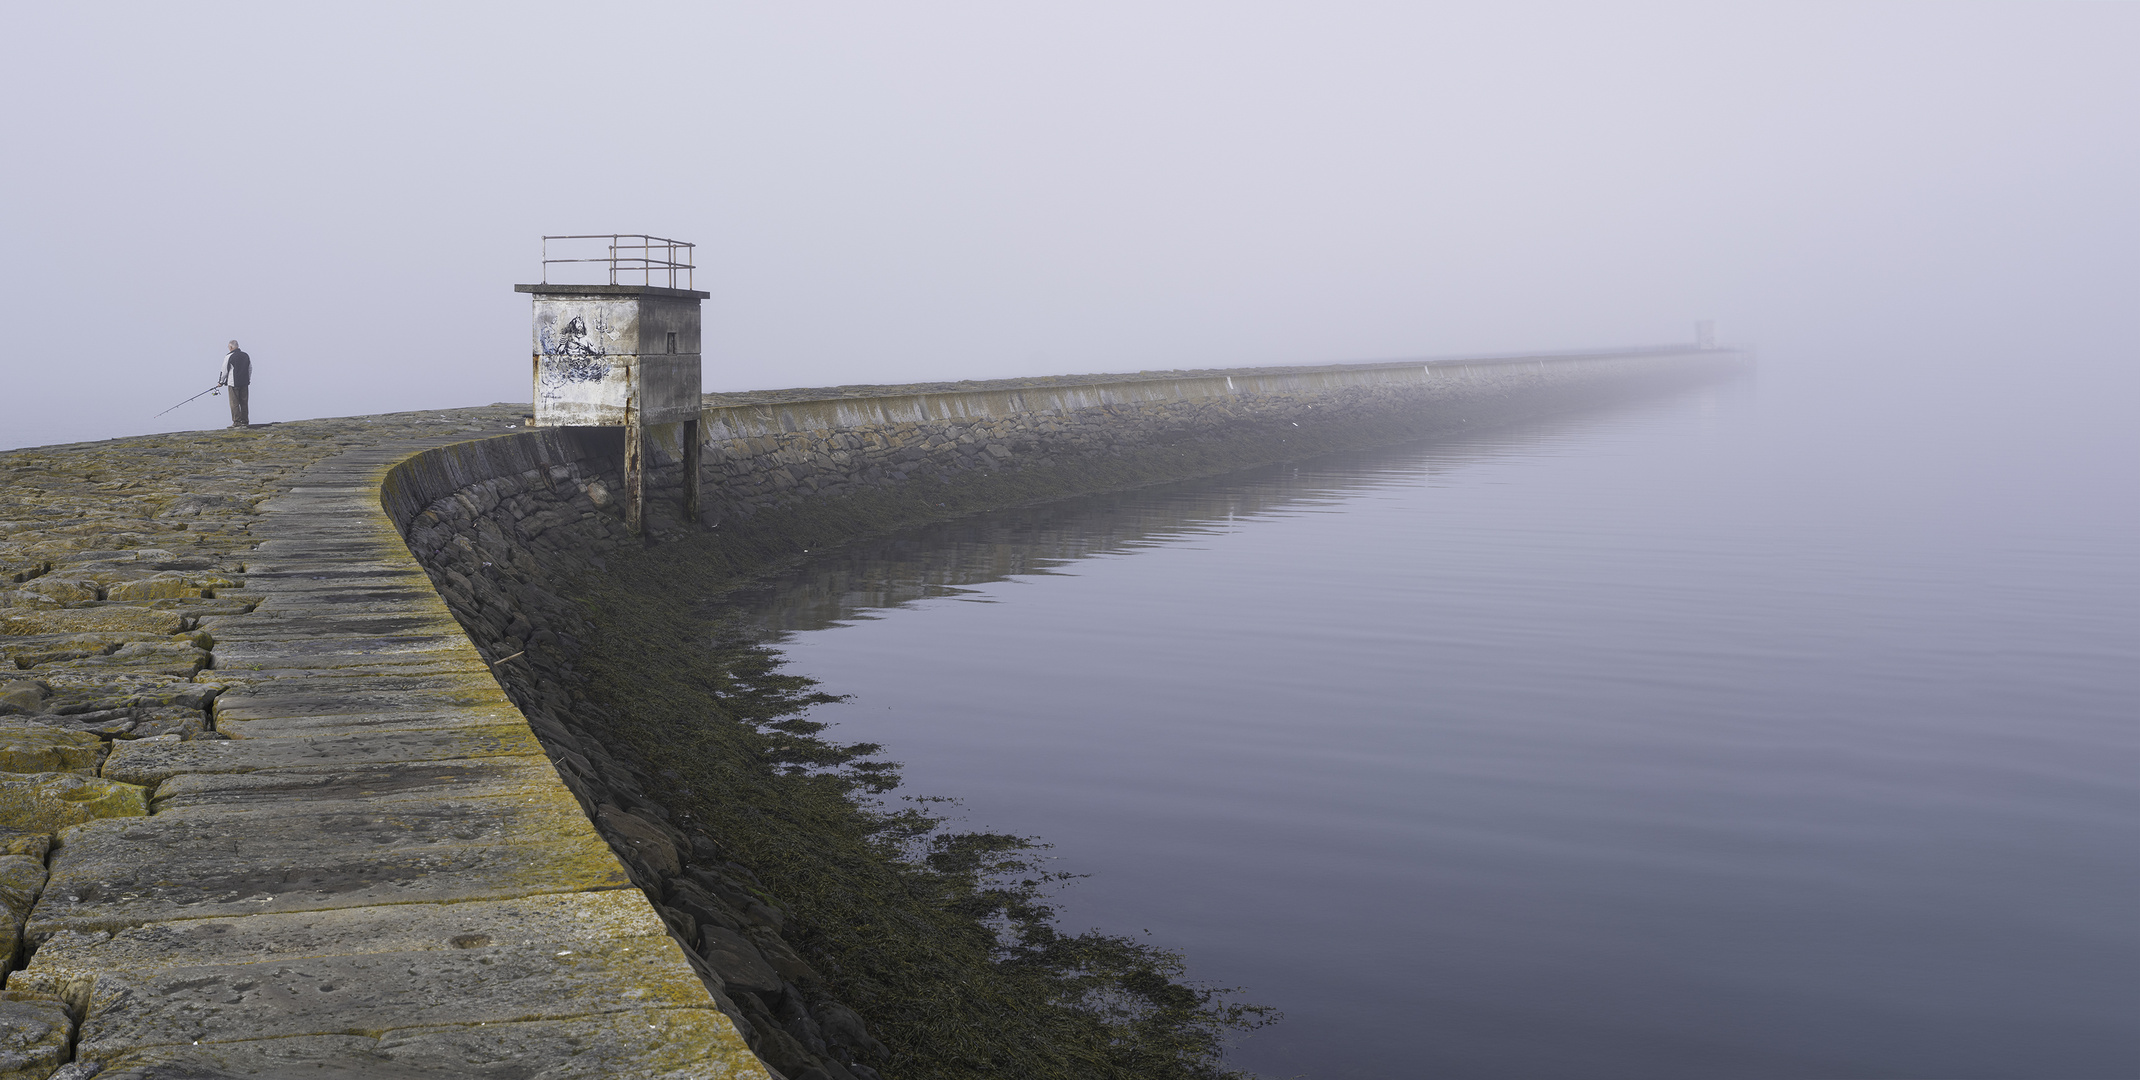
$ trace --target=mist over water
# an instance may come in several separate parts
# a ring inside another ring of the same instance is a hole
[[[2140,439],[2083,394],[1834,381],[1852,356],[1807,365],[1772,360],[1756,379],[1444,443],[1319,459],[1232,477],[997,515],[834,551],[748,603],[799,670],[854,698],[815,714],[906,763],[907,792],[963,796],[967,826],[1039,834],[1081,880],[1063,895],[1068,925],[1138,932],[1187,952],[1197,975],[1284,1009],[1287,1021],[1246,1041],[1236,1062],[1266,1075],[1319,1077],[2104,1076],[2140,1073],[2136,843],[2140,845],[2140,571],[2129,473]]]
[[[16,5],[0,87],[12,123],[0,228],[0,448],[223,425],[214,397],[155,416],[211,383],[232,337],[254,357],[253,417],[260,421],[528,400],[529,302],[509,286],[537,279],[542,234],[644,232],[698,242],[708,391],[1364,360],[1686,340],[1694,319],[1716,318],[1724,338],[1812,361],[1840,350],[1873,367],[1912,361],[2100,382],[2108,393],[2134,392],[2131,299],[2140,289],[2138,6],[2106,3],[1266,2],[1262,0],[1093,0],[1073,6],[639,4],[607,10],[532,0],[517,5]]]
[[[1241,1063],[1275,1076],[2136,1076],[2135,714],[2140,251],[2140,5],[2089,3],[1085,3],[1073,6],[645,4],[601,9],[542,1],[513,5],[16,5],[0,87],[12,128],[0,186],[0,449],[222,425],[221,398],[156,413],[209,386],[233,337],[254,356],[256,421],[527,400],[528,299],[543,233],[643,231],[699,242],[708,390],[1360,360],[1676,340],[1700,317],[1765,356],[1759,379],[1605,414],[994,517],[831,553],[758,603],[799,669],[856,698],[824,715],[906,761],[910,792],[964,796],[973,825],[1043,835],[1083,880],[1065,896],[1070,925],[1144,931],[1290,1017],[1243,1048]]]

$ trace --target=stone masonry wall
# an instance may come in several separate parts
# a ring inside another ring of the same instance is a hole
[[[824,994],[814,970],[781,938],[785,910],[747,868],[730,861],[711,837],[674,817],[659,799],[663,781],[642,764],[611,754],[602,710],[582,694],[572,662],[587,627],[566,595],[571,581],[603,567],[603,555],[631,542],[612,492],[622,488],[613,468],[598,463],[603,440],[548,430],[441,448],[410,462],[388,481],[384,502],[405,531],[407,543],[539,737],[560,775],[684,948],[707,988],[760,1058],[790,1080],[880,1080],[870,1063],[889,1057],[854,1010]],[[670,465],[664,487],[673,491],[681,481]]]
[[[963,473],[1057,467],[1202,444],[1286,441],[1290,434],[1323,429],[1318,449],[1340,441],[1364,445],[1556,411],[1736,366],[1744,359],[1729,351],[1658,350],[1645,352],[1356,366],[1319,371],[1195,373],[1180,378],[708,408],[704,420],[706,503],[712,515],[747,517],[759,510],[819,497],[898,488],[919,479],[946,482]],[[664,447],[669,461],[679,453],[673,441]]]

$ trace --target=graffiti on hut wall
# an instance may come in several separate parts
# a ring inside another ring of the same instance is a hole
[[[535,296],[532,353],[536,424],[547,426],[621,426],[629,423],[664,424],[697,419],[702,402],[698,294],[685,296],[555,294],[545,292]]]
[[[618,423],[631,398],[630,372],[637,347],[637,306],[629,301],[538,299],[535,314],[535,392],[539,411],[549,417],[590,424]]]
[[[597,327],[597,336],[591,336],[583,318],[575,316],[558,328],[555,340],[542,343],[545,357],[551,361],[547,369],[554,377],[566,382],[595,382],[607,376],[611,368]]]

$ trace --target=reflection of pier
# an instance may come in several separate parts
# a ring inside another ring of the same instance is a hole
[[[752,628],[773,635],[822,629],[884,609],[936,597],[958,596],[972,587],[1023,576],[1054,573],[1079,560],[1134,550],[1190,536],[1226,532],[1243,519],[1311,507],[1396,478],[1416,483],[1545,435],[1562,433],[1580,419],[1557,416],[1433,445],[1344,455],[1370,461],[1366,472],[1339,473],[1293,464],[1270,466],[1230,476],[1073,499],[928,526],[887,538],[859,541],[818,556],[774,584],[726,595],[718,603],[747,611]]]

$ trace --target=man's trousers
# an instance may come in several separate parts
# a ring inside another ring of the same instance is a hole
[[[248,411],[249,386],[233,385],[226,388],[229,400],[232,427],[244,427],[249,425]]]

